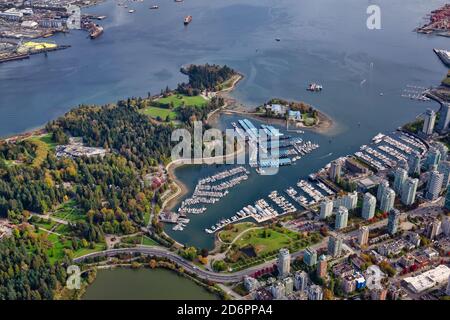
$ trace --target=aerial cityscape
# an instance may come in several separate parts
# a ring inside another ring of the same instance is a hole
[[[0,0],[0,300],[221,300],[234,301],[317,300],[450,300],[450,13],[450,4],[443,0],[411,0],[407,7],[399,0],[381,0],[371,5],[364,1],[228,0]]]

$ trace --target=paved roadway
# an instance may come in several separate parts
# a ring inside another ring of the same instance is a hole
[[[79,263],[86,259],[91,258],[108,256],[109,257],[121,254],[128,254],[139,253],[168,259],[182,267],[188,272],[197,274],[198,277],[203,279],[219,283],[227,283],[240,282],[247,275],[252,275],[257,271],[270,266],[276,263],[276,259],[264,263],[256,266],[250,267],[246,269],[232,273],[219,273],[202,269],[196,266],[191,262],[181,257],[177,254],[163,247],[137,246],[139,247],[132,248],[112,249],[88,254],[74,259],[74,263]],[[317,249],[326,246],[328,240],[326,237],[323,241],[310,247]],[[299,251],[291,254],[291,258],[294,259],[302,254],[304,250]]]

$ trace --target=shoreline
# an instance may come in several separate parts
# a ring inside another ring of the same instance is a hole
[[[170,177],[177,189],[175,193],[170,195],[169,198],[164,201],[161,207],[161,211],[165,210],[163,209],[171,210],[178,204],[179,200],[189,192],[189,188],[176,176],[175,171],[178,168],[182,166],[197,163],[192,163],[191,159],[179,159],[170,162],[165,167],[169,177]],[[211,112],[207,115],[206,122],[213,127],[217,119],[215,115],[219,114],[229,106],[230,102],[228,99],[227,93],[232,92],[240,81],[245,77],[242,74],[238,73],[234,76],[237,77],[232,81],[231,86],[227,88],[217,92],[216,95],[224,98],[225,102],[224,106],[215,110]],[[226,155],[221,156],[224,161],[239,154],[243,151],[241,147],[241,149],[235,150],[232,154]],[[221,158],[219,157],[209,158],[212,162],[216,159]],[[203,158],[201,164],[205,164],[206,162]],[[183,163],[184,161],[189,163]],[[245,150],[245,146],[243,149]]]
[[[318,123],[312,126],[296,125],[295,128],[291,128],[290,130],[307,130],[313,132],[325,134],[335,128],[336,123],[332,120],[330,116],[319,110],[315,109],[318,114]],[[221,113],[230,115],[231,114],[236,114],[251,118],[269,124],[274,124],[282,126],[286,126],[286,120],[284,119],[270,117],[266,117],[256,112],[252,112],[243,110],[232,110],[222,110]]]

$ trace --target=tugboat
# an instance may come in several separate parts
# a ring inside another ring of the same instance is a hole
[[[319,92],[322,91],[323,88],[322,85],[320,85],[316,83],[310,83],[307,89],[309,91],[315,92]]]
[[[192,20],[192,16],[190,15],[189,15],[185,17],[184,20],[184,25],[188,25]]]

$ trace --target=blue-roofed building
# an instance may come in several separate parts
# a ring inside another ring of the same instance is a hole
[[[289,110],[288,113],[289,120],[300,121],[302,121],[302,116],[300,111],[297,111]]]

